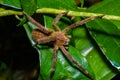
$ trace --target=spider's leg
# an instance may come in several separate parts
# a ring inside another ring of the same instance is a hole
[[[25,12],[23,11],[24,14],[31,23],[38,27],[39,30],[44,33],[47,34],[51,33],[53,31],[48,30],[42,25],[36,21],[30,16]]]
[[[92,80],[93,80],[91,76],[79,63],[68,53],[64,47],[65,46],[60,46],[60,48],[66,57],[75,64],[76,64],[79,70],[89,78]]]
[[[101,18],[105,15],[102,15],[98,16],[93,16],[85,19],[81,21],[76,22],[65,28],[62,32],[65,33],[71,29],[77,27],[86,23],[90,21],[95,19],[96,18]]]
[[[50,74],[50,76],[49,80],[53,80],[51,79],[53,78],[56,66],[56,61],[57,53],[56,53],[58,49],[58,46],[55,45],[54,49],[53,54],[52,66]]]
[[[55,37],[53,36],[47,36],[45,37],[36,39],[32,39],[37,43],[35,44],[45,44],[50,42],[55,41]]]
[[[56,31],[60,31],[59,25],[58,27],[56,24],[64,14],[65,15],[70,11],[66,11],[68,12],[65,12],[58,14],[55,18],[52,23],[53,26]]]

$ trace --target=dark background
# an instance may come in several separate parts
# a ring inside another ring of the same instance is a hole
[[[25,28],[21,26],[17,27],[16,25],[19,23],[14,16],[7,16],[5,17],[0,17],[0,62],[2,62],[6,63],[7,66],[10,70],[13,75],[18,76],[25,76],[23,77],[30,75],[28,74],[34,70],[34,69],[38,69],[39,63],[39,55],[36,50],[32,47],[27,37],[26,33],[24,29]],[[18,71],[19,73],[18,75],[14,74]]]

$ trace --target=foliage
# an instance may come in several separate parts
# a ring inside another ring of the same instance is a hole
[[[94,20],[89,22],[84,25],[72,30],[67,34],[72,35],[72,38],[70,44],[68,48],[68,52],[81,64],[82,64],[85,69],[93,76],[95,80],[108,80],[110,79],[118,73],[120,68],[120,41],[120,23],[119,21],[100,19],[96,19]],[[76,11],[80,12],[82,10],[79,10],[77,5],[75,4],[74,0],[63,0],[65,1],[59,0],[53,0],[55,1],[47,0],[0,0],[0,3],[5,6],[11,7],[17,10],[23,10],[30,14],[31,15],[38,9],[49,8],[60,10],[65,10]],[[61,51],[58,51],[57,56],[57,64],[55,73],[54,78],[54,80],[77,80],[79,79],[86,80],[89,79],[80,72],[68,61],[64,55],[62,55]],[[39,54],[40,66],[40,80],[48,80],[50,73],[52,58],[53,47],[37,45],[35,48],[36,48]],[[120,13],[119,6],[120,0],[115,0],[117,1],[111,0],[103,0],[97,4],[90,7],[85,10],[84,12],[97,14],[97,13],[101,14],[117,16],[119,17],[120,15],[119,11]],[[43,14],[45,28],[46,26],[48,29],[52,29],[52,25],[51,24],[55,16],[54,13],[55,13],[53,10],[52,14]],[[82,19],[78,18],[80,17],[76,17],[72,22],[69,18],[63,17],[62,21],[57,22],[61,29],[62,29],[75,22]],[[23,25],[32,44],[33,46],[34,43],[31,37],[31,31],[36,27],[29,22],[25,24],[23,24]],[[85,0],[79,0],[82,1],[82,6]],[[0,14],[3,11],[1,10]]]

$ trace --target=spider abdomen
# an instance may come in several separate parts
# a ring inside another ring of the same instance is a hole
[[[32,31],[32,36],[33,40],[37,41],[35,40],[45,37],[47,37],[47,35],[46,35],[41,32],[39,31],[41,30],[36,29]]]

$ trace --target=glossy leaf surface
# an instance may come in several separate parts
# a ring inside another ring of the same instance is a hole
[[[35,12],[36,8],[36,0],[21,0],[21,5],[23,9],[23,11],[27,12],[29,14],[33,14]],[[27,4],[27,5],[26,6],[26,4]]]
[[[0,4],[1,4],[11,7],[19,9],[21,8],[20,0],[0,0]]]
[[[53,0],[55,1],[47,0],[37,0],[37,4],[38,8],[54,8],[59,9],[72,10],[77,10],[77,7],[74,1],[75,0],[68,0],[70,1],[66,0],[62,1],[63,0]],[[48,3],[50,4],[47,4]]]
[[[120,4],[120,0],[115,0],[117,1],[113,0],[103,0],[103,1],[97,4],[92,6],[89,8],[88,7],[88,11],[98,13],[107,14],[112,15],[116,15],[120,16],[120,8],[119,10],[120,5],[118,4]]]
[[[87,24],[88,29],[89,29],[92,36],[95,40],[98,45],[99,47],[100,45],[101,50],[109,61],[110,61],[111,64],[118,69],[119,69],[120,65],[119,56],[120,56],[119,52],[120,54],[120,34],[119,25],[116,25],[120,23],[117,21],[110,21],[112,22],[105,20],[94,20],[96,21],[92,21],[88,23]],[[113,1],[115,0],[106,0],[102,2],[96,5],[95,5],[88,9],[90,11],[100,13],[114,15],[120,15],[119,12],[120,10],[118,9],[120,6],[120,5],[117,5],[120,3],[120,1],[119,0]],[[112,7],[113,5],[114,7],[114,8]],[[109,6],[104,6],[107,5]],[[116,4],[117,2],[118,4]]]

